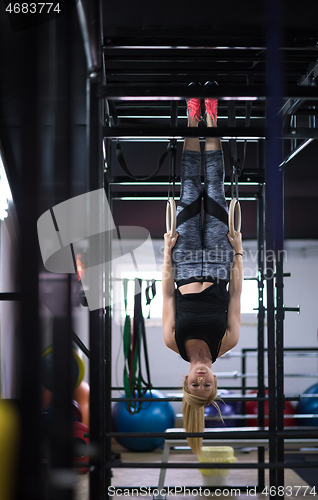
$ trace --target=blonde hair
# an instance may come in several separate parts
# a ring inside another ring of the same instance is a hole
[[[183,399],[182,404],[183,422],[184,428],[186,432],[203,432],[205,427],[204,412],[204,407],[212,403],[212,404],[217,410],[222,420],[223,421],[219,405],[214,401],[217,397],[217,383],[216,378],[214,387],[208,397],[204,398],[190,394],[188,387],[187,381],[185,378],[183,386]],[[187,438],[187,439],[192,451],[197,455],[202,454],[202,438]]]

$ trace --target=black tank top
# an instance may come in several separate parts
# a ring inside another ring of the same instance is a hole
[[[206,342],[210,350],[212,359],[212,364],[217,358],[223,337],[227,328],[227,313],[229,298],[229,293],[226,288],[227,282],[220,280],[219,283],[215,283],[199,293],[193,293],[183,294],[176,288],[176,309],[175,338],[178,349],[181,356],[184,360],[189,361],[186,351],[185,346],[186,341],[192,339],[199,339]]]

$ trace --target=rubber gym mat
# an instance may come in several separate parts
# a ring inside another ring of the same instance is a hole
[[[318,483],[317,470],[314,468],[299,468],[299,469],[291,467],[296,473],[312,487],[318,488]],[[317,460],[317,453],[307,453],[309,454],[301,453],[289,453],[285,455],[285,462],[288,463],[297,461],[298,462],[305,462],[309,463]]]

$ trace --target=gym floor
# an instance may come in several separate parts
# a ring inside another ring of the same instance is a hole
[[[148,469],[113,469],[113,474],[112,485],[124,488],[130,486],[157,486],[159,477],[160,469]],[[231,487],[243,486],[249,486],[249,489],[257,484],[257,470],[252,470],[230,470],[228,476],[228,487],[222,495],[210,495],[215,496],[221,499],[237,496],[243,499],[248,498],[261,498],[265,500],[269,495],[248,493],[244,490],[239,494],[231,493]],[[167,471],[165,482],[165,486],[182,486],[186,485],[197,486],[203,486],[201,473],[196,469],[171,469]],[[285,496],[291,498],[313,499],[315,497],[310,493],[311,487],[307,488],[308,484],[297,473],[290,469],[285,469],[285,488],[289,487],[285,492]],[[162,449],[157,449],[152,452],[142,453],[134,453],[126,450],[115,442],[112,447],[112,451],[120,453],[122,462],[160,462],[162,457]],[[89,496],[88,491],[89,486],[88,475],[78,476],[76,488],[76,493],[75,500],[88,500]],[[193,454],[188,451],[170,450],[170,462],[192,462],[196,460]],[[235,455],[238,462],[253,462],[257,463],[257,453],[256,449],[244,452],[239,449],[235,449]],[[178,500],[182,500],[191,498],[204,499],[203,494],[186,496],[180,494],[176,495],[167,495],[167,499],[177,498]],[[124,496],[124,491],[121,496],[117,495],[112,496],[115,500]],[[268,470],[265,474],[267,486],[269,484],[268,475]],[[147,495],[143,494],[143,498],[152,498],[152,495]],[[128,496],[132,499],[139,498],[136,496]],[[266,461],[269,460],[266,453]],[[188,479],[191,474],[191,480]]]

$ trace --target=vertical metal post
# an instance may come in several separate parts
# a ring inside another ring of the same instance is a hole
[[[104,356],[105,360],[104,381],[104,435],[112,431],[112,408],[111,406],[112,386],[112,307],[110,303],[105,310],[105,337]],[[113,214],[113,208],[110,178],[112,171],[111,154],[112,144],[111,139],[108,143],[107,168],[107,175],[104,176],[105,181],[105,190],[107,193],[108,202],[111,209],[110,214]],[[104,441],[104,461],[110,463],[112,458],[111,443],[111,437],[106,437]],[[109,498],[108,492],[108,488],[111,484],[111,470],[109,467],[105,469],[105,498]],[[112,289],[111,277],[110,274],[105,276],[105,291],[108,296],[111,297]],[[110,261],[112,253],[112,241],[110,237],[107,242],[107,253]],[[107,125],[110,126],[110,119]],[[111,272],[110,268],[107,269]]]
[[[257,361],[258,371],[258,397],[265,397],[264,371],[264,322],[265,318],[264,297],[264,186],[262,185],[259,190],[257,202],[257,221],[258,263],[258,348]],[[258,401],[258,426],[263,428],[265,423],[264,412],[264,401]],[[258,474],[258,487],[259,491],[263,491],[265,484],[265,469],[259,469]],[[259,166],[263,167],[264,161],[264,152],[263,143],[259,141],[258,146]],[[265,450],[263,446],[258,449],[258,463],[264,463],[265,459]]]
[[[274,286],[274,259],[282,237],[281,217],[282,209],[282,188],[281,175],[279,171],[279,165],[281,161],[281,145],[280,138],[281,126],[278,113],[282,94],[282,73],[280,57],[281,38],[280,11],[280,0],[267,0],[267,33],[268,37],[267,50],[267,76],[268,94],[266,102],[266,122],[267,128],[266,153],[266,191],[265,195],[266,203],[266,264],[267,286],[267,312],[268,334],[268,377],[269,399],[269,459],[272,463],[277,460],[277,404],[276,377],[277,367],[275,354],[277,349],[275,323]],[[277,492],[278,480],[277,472],[273,468],[270,472],[270,485],[275,486]]]
[[[89,190],[93,191],[104,187],[103,178],[103,169],[100,101],[98,95],[98,90],[102,80],[102,64],[101,60],[102,40],[102,29],[101,2],[97,0],[87,1],[77,2],[77,11],[85,48],[88,72],[87,87],[87,133],[89,174]],[[104,431],[106,400],[105,387],[105,337],[109,336],[109,331],[104,329],[108,324],[105,320],[103,308],[90,312],[89,329],[90,333],[90,443],[96,452],[90,461],[90,486],[89,490],[91,499],[102,500],[106,498],[105,482],[106,478],[104,466],[105,454],[105,444]],[[103,262],[107,242],[101,238],[100,243],[98,261]],[[99,279],[98,287],[100,291],[105,291],[103,274]],[[104,213],[97,216],[103,218]]]
[[[17,499],[22,500],[44,500],[44,489],[41,459],[41,409],[40,396],[41,392],[40,371],[41,343],[39,320],[39,251],[36,221],[38,217],[40,147],[41,143],[40,127],[37,120],[38,72],[37,50],[40,37],[36,35],[34,31],[26,30],[23,39],[26,56],[20,68],[24,76],[24,88],[20,103],[22,129],[21,134],[22,142],[21,146],[22,169],[19,189],[20,197],[16,199],[16,203],[21,231],[20,261],[22,302],[21,307],[21,324],[19,330],[19,345],[20,349],[19,372],[19,384],[21,408],[21,425],[20,472],[17,484]]]
[[[108,433],[112,431],[111,392],[111,378],[112,374],[111,355],[112,350],[111,339],[111,323],[112,319],[111,310],[111,306],[106,307],[105,324],[105,363],[104,378],[105,382],[104,393],[104,409],[105,413],[104,420],[104,434]],[[107,437],[104,441],[104,461],[110,463],[112,458],[111,445],[111,438]],[[107,491],[109,486],[111,485],[111,468],[105,468],[105,489],[104,498],[109,498]],[[110,277],[106,277],[106,284]],[[111,241],[109,243],[111,246]]]
[[[105,367],[104,364],[104,346],[105,334],[104,327],[105,325],[103,309],[99,309],[90,312],[90,319],[89,323],[90,333],[90,441],[93,448],[97,450],[97,454],[91,459],[90,476],[90,498],[100,500],[105,499],[105,473],[103,465],[104,455],[104,417],[105,405],[104,376]],[[90,192],[103,187],[103,165],[101,155],[102,146],[99,107],[98,89],[100,82],[100,72],[95,70],[91,72],[88,78],[88,138],[89,160],[89,180]],[[99,290],[103,290],[103,276],[99,276]],[[100,257],[104,254],[104,247],[101,240],[99,251]],[[103,214],[98,214],[99,217],[103,217]]]
[[[65,481],[65,477],[71,477],[73,455],[72,400],[72,384],[70,368],[72,357],[72,340],[71,275],[62,275],[54,291],[56,303],[53,319],[53,394],[52,417],[50,439],[51,461],[49,498],[53,500],[58,499],[73,500],[73,481]],[[71,26],[68,12],[56,21],[56,57],[54,130],[54,166],[55,182],[60,181],[59,190],[56,194],[58,200],[66,200],[72,198],[72,90],[71,86],[72,64],[72,37]]]
[[[112,431],[112,419],[111,414],[112,407],[111,403],[112,389],[112,367],[111,360],[112,346],[111,342],[112,336],[112,311],[111,306],[107,306],[105,313],[105,415],[104,430],[105,434]],[[111,209],[111,213],[113,213],[112,187],[109,181],[112,173],[111,153],[108,157],[108,169],[105,182],[105,189],[107,193],[108,201]],[[112,458],[111,445],[111,438],[106,436],[105,443],[105,461],[110,462]],[[108,488],[111,484],[111,469],[107,468],[105,471],[106,477],[105,488]],[[110,276],[105,276],[106,293],[111,294],[111,289],[112,285]],[[108,240],[108,255],[111,256],[112,248],[112,241]],[[111,140],[108,148],[111,150]],[[105,498],[109,498],[108,494]]]
[[[276,371],[275,352],[276,344],[275,340],[274,299],[273,279],[274,271],[273,261],[267,260],[266,264],[267,288],[267,313],[268,347],[268,379],[269,427],[269,462],[276,462],[276,381]],[[270,486],[276,486],[276,470],[272,469],[270,471]],[[271,250],[270,245],[266,246],[267,258],[268,259],[268,255]],[[268,211],[266,211],[267,218],[269,219],[265,225],[270,226],[270,220]],[[271,197],[267,196],[267,203],[270,203]],[[269,184],[266,183],[266,187],[269,191]],[[267,234],[271,229],[267,227]],[[269,237],[267,237],[267,242],[270,242]]]
[[[284,251],[284,166],[276,171],[276,181],[277,197],[275,205],[276,218],[275,249],[276,275],[276,365],[277,387],[277,430],[280,431],[284,430],[284,409],[285,405],[284,386],[284,318],[285,314],[284,310],[283,281]],[[277,438],[277,461],[284,462],[284,438]],[[284,486],[284,469],[277,470],[277,478],[278,486]],[[283,156],[283,151],[281,146],[281,154],[280,163]]]
[[[283,288],[283,257],[279,250],[280,246],[279,244],[276,253],[276,305],[277,309],[276,318],[276,359],[277,381],[277,429],[280,433],[284,428],[284,408],[285,404],[284,387],[284,311]],[[280,462],[284,462],[284,438],[277,438],[277,460]],[[278,486],[284,486],[284,469],[280,469],[277,473]],[[278,213],[278,217],[282,218],[284,212]]]
[[[112,407],[111,403],[112,371],[112,307],[110,303],[105,309],[103,329],[104,335],[104,349],[103,351],[104,359],[103,380],[104,384],[103,391],[104,395],[103,408],[104,413],[103,416],[103,447],[104,451],[103,456],[103,464],[106,462],[110,463],[112,459],[111,441],[110,437],[104,438],[106,434],[112,431]],[[104,471],[102,498],[104,499],[109,498],[108,489],[111,483],[112,472],[110,468],[103,467]],[[105,294],[110,298],[112,295],[111,272],[111,268],[107,267],[107,273],[105,270],[104,285]],[[103,24],[103,1],[98,0],[100,20],[99,37],[101,48],[104,43]],[[108,236],[105,247],[107,244],[106,253],[111,261],[112,253],[112,238]],[[106,192],[108,193],[108,185],[105,185],[104,167],[101,171],[102,178],[102,182]],[[111,162],[111,140],[108,145],[108,158]],[[102,66],[102,55],[100,52],[99,59]],[[102,79],[106,79],[106,74],[103,72]],[[109,215],[111,218],[112,209]],[[101,133],[103,128],[100,127]],[[110,220],[108,225],[110,228]],[[108,202],[110,203],[108,195]],[[104,124],[102,119],[102,124]]]
[[[105,435],[112,431],[112,407],[111,403],[112,389],[112,334],[112,309],[110,304],[105,311],[105,371],[104,375],[105,379],[105,408],[104,431]],[[107,195],[108,202],[111,209],[109,213],[113,213],[112,187],[111,183],[112,165],[112,140],[106,140],[105,149],[106,163],[104,158],[104,184]],[[111,443],[111,438],[106,436],[104,444],[104,461],[110,463],[112,458]],[[108,467],[105,471],[105,488],[108,492],[108,488],[111,484],[111,469]],[[112,291],[111,275],[105,277],[105,290],[111,297]],[[112,241],[110,238],[107,242],[107,252],[110,261],[112,252]],[[108,128],[111,124],[111,121],[108,115],[107,120],[103,120],[103,126]],[[103,84],[105,84],[106,77],[105,70],[103,70]],[[108,108],[108,103],[104,102],[104,109]],[[105,492],[105,498],[109,498],[109,494]]]
[[[241,366],[241,372],[243,376],[241,380],[242,391],[242,395],[245,396],[246,394],[246,388],[245,390],[246,384],[246,380],[245,376],[246,372],[246,351],[243,347],[242,351]],[[245,415],[246,415],[246,403],[243,399],[242,406],[242,414]],[[247,426],[247,421],[245,418],[244,423],[244,425]]]
[[[170,144],[171,152],[169,160],[169,173],[170,181],[172,180],[173,181],[172,192],[172,196],[174,199],[175,195],[175,190],[176,168],[176,161],[177,143],[176,139],[172,139],[171,141],[170,139]],[[171,116],[170,123],[171,127],[175,127],[177,126],[178,116],[178,101],[171,101]]]

